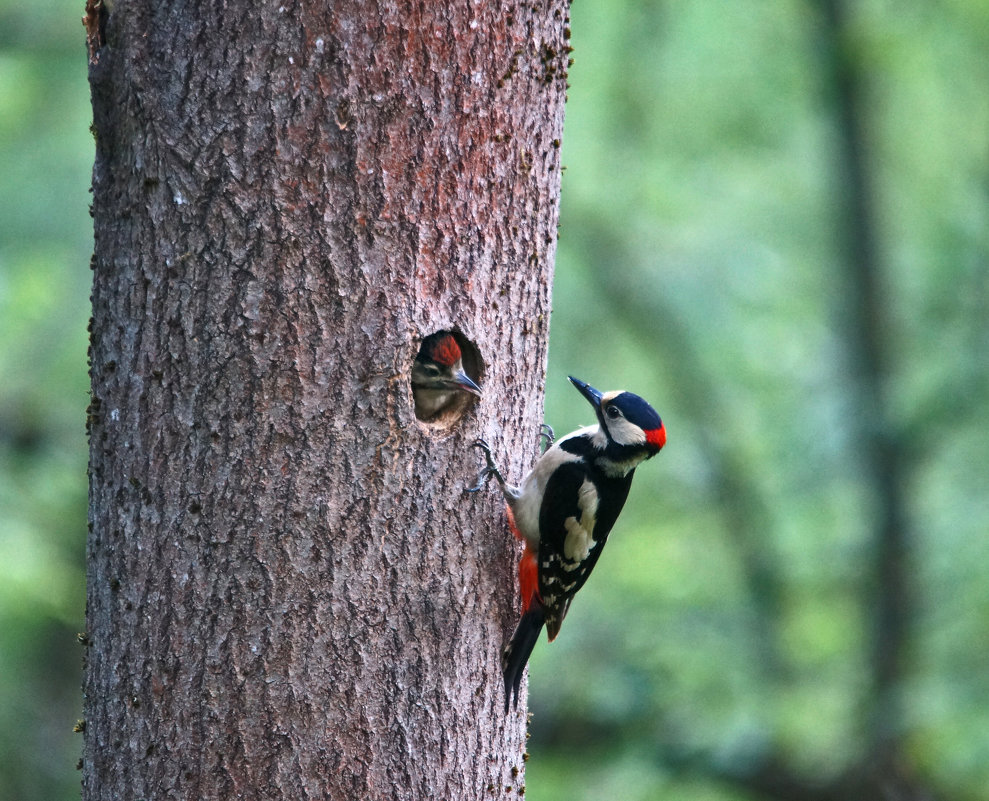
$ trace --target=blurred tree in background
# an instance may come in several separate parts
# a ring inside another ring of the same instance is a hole
[[[534,654],[531,676],[532,731],[527,796],[537,801],[610,798],[724,801],[869,797],[977,799],[988,785],[989,539],[989,93],[989,6],[979,0],[838,3],[693,0],[675,3],[578,0],[571,11],[575,56],[564,143],[563,216],[552,326],[547,418],[560,432],[590,421],[564,378],[569,372],[604,388],[626,387],[654,400],[670,432],[670,445],[639,479],[607,554],[575,604],[566,636]],[[60,0],[36,8],[0,0],[0,684],[0,797],[30,800],[77,798],[79,679],[84,595],[86,344],[91,236],[87,194],[92,156],[81,5]]]

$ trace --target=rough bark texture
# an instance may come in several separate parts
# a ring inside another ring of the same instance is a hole
[[[463,495],[480,464],[471,440],[489,437],[515,477],[535,455],[542,404],[569,31],[565,3],[291,2],[270,4],[116,0],[111,11],[91,0],[86,13],[95,132],[90,515],[83,799],[479,799],[523,791],[524,711],[503,716],[499,653],[516,615],[514,552],[497,499]],[[432,428],[415,420],[408,376],[421,336],[452,327],[477,346],[474,369],[486,395],[457,422]]]

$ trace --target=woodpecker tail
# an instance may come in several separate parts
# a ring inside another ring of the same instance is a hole
[[[504,649],[502,659],[505,688],[505,712],[509,712],[509,701],[513,699],[513,705],[517,708],[518,693],[524,669],[545,623],[544,606],[534,594],[527,611],[523,614],[510,642]]]

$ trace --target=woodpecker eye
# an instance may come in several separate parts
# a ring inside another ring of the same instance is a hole
[[[439,375],[441,371],[436,365],[428,364],[424,366],[424,371],[430,376],[434,377]]]
[[[621,416],[620,410],[614,405],[609,405],[611,406],[606,407],[606,413],[609,418],[615,419]]]

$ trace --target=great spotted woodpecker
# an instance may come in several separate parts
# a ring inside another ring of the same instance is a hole
[[[640,396],[624,391],[602,392],[570,376],[570,380],[595,409],[599,425],[580,429],[558,440],[544,452],[519,488],[507,484],[496,466],[489,447],[482,439],[475,443],[485,454],[486,464],[473,491],[479,491],[493,475],[507,501],[509,528],[526,545],[518,568],[523,615],[502,657],[507,713],[511,696],[516,704],[523,671],[544,624],[550,641],[555,640],[575,594],[581,589],[597,561],[614,524],[626,500],[636,466],[658,453],[666,441],[666,431],[658,413]]]
[[[414,362],[411,374],[416,416],[422,420],[430,420],[449,407],[460,392],[481,396],[481,390],[473,380],[465,373],[462,362],[462,352],[453,335],[445,330],[428,336],[424,339]]]

